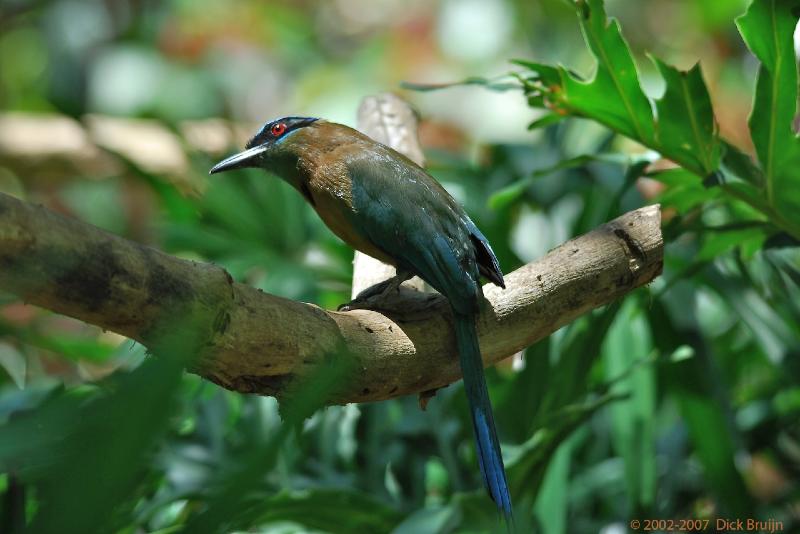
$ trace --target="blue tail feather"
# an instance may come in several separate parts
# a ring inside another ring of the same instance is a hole
[[[512,506],[498,439],[493,418],[491,405],[486,384],[483,365],[480,353],[474,316],[454,313],[455,331],[465,388],[470,407],[480,469],[488,492],[510,526],[512,522]]]

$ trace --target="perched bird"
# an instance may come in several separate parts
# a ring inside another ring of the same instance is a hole
[[[332,231],[351,246],[397,268],[397,277],[361,293],[357,300],[386,293],[416,274],[447,298],[452,308],[457,345],[466,392],[469,402],[480,467],[488,492],[510,525],[512,518],[512,507],[485,379],[475,322],[482,296],[480,274],[504,289],[503,273],[487,240],[461,207],[438,182],[408,158],[349,127],[315,118],[285,117],[267,123],[247,144],[245,150],[220,162],[210,170],[210,174],[247,167],[262,168],[280,177],[298,190]]]

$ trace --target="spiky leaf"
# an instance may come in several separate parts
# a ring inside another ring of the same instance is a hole
[[[792,123],[796,114],[798,93],[797,65],[793,43],[793,36],[800,10],[800,0],[754,0],[745,14],[737,19],[737,25],[747,45],[761,63],[759,71],[753,108],[749,123],[753,140],[764,175],[767,201],[789,220],[797,220],[800,200],[800,141],[793,131]]]
[[[666,88],[662,97],[656,101],[658,116],[658,139],[665,152],[696,172],[709,174],[718,168],[720,157],[720,143],[710,97],[702,76],[699,64],[687,71],[681,71],[656,58],[652,58],[666,84]]]

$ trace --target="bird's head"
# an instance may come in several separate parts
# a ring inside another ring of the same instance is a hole
[[[289,151],[293,136],[300,130],[313,124],[319,119],[310,117],[284,117],[266,123],[246,145],[246,150],[229,157],[215,165],[208,173],[213,174],[235,169],[257,167],[271,170],[282,158]]]

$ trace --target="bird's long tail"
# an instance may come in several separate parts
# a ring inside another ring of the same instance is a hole
[[[466,393],[470,407],[479,463],[487,490],[499,509],[503,514],[510,528],[512,524],[512,508],[505,471],[495,427],[478,340],[474,316],[454,313],[455,332]]]

